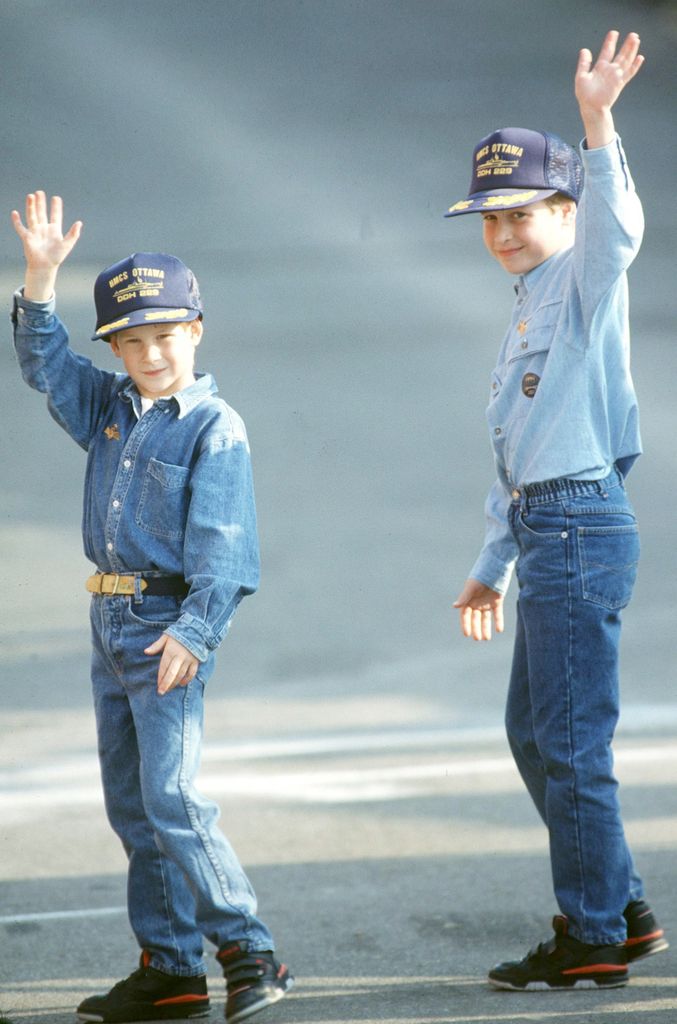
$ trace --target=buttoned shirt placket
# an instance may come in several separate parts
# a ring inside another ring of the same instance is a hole
[[[124,508],[125,499],[132,482],[138,450],[144,440],[168,410],[166,403],[157,403],[137,421],[128,438],[121,454],[115,479],[110,498],[109,508],[104,530],[106,548],[112,568],[119,573],[129,572],[130,568],[118,557],[115,544],[117,531]],[[131,395],[128,400],[132,400]]]

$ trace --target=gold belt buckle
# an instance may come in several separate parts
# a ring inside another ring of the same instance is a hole
[[[106,573],[98,573],[88,578],[86,582],[86,589],[92,593],[109,596],[121,595],[130,596],[135,593],[135,576]],[[140,579],[140,588],[142,592],[149,586],[146,580]]]

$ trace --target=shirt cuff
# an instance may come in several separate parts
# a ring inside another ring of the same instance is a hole
[[[184,612],[176,622],[167,628],[165,632],[172,636],[182,644],[202,663],[208,659],[210,652],[218,646],[218,641],[205,631],[204,624],[200,623],[195,617]]]
[[[11,317],[13,323],[16,324],[19,318],[28,314],[28,319],[33,321],[35,314],[37,319],[45,318],[54,315],[56,303],[54,294],[49,300],[43,302],[37,302],[25,298],[23,292],[23,288],[19,288],[14,292],[13,299],[13,307]]]
[[[625,163],[622,145],[620,136],[617,133],[607,145],[588,149],[585,138],[581,141],[580,148],[581,158],[585,169],[596,170],[598,165],[601,170],[611,169],[616,166],[618,159]]]
[[[489,555],[481,553],[471,570],[468,577],[476,580],[493,590],[503,595],[507,592],[513,572],[514,560],[507,564]]]

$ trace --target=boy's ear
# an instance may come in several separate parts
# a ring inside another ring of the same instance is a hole
[[[198,317],[190,322],[190,326],[191,336],[195,346],[199,345],[203,334],[203,324],[202,319]]]
[[[572,199],[570,202],[562,203],[561,206],[563,220],[563,224],[569,226],[574,224],[576,219],[577,207],[575,202]]]
[[[118,357],[121,357],[121,353],[118,341],[116,335],[112,334],[110,337],[109,343],[111,351]]]

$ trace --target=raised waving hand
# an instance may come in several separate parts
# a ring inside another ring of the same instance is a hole
[[[11,212],[12,223],[22,243],[26,262],[25,298],[44,302],[52,296],[58,269],[70,253],[80,237],[82,222],[76,220],[64,236],[63,229],[63,205],[61,197],[53,196],[48,208],[47,198],[44,191],[39,190],[26,196],[25,223],[16,209]]]
[[[595,62],[588,48],[580,49],[575,78],[575,92],[585,129],[588,148],[596,148],[612,141],[615,131],[611,110],[623,89],[636,75],[644,63],[644,57],[639,53],[640,41],[638,34],[633,32],[627,35],[622,45],[618,48],[619,32],[613,29],[607,33]]]

